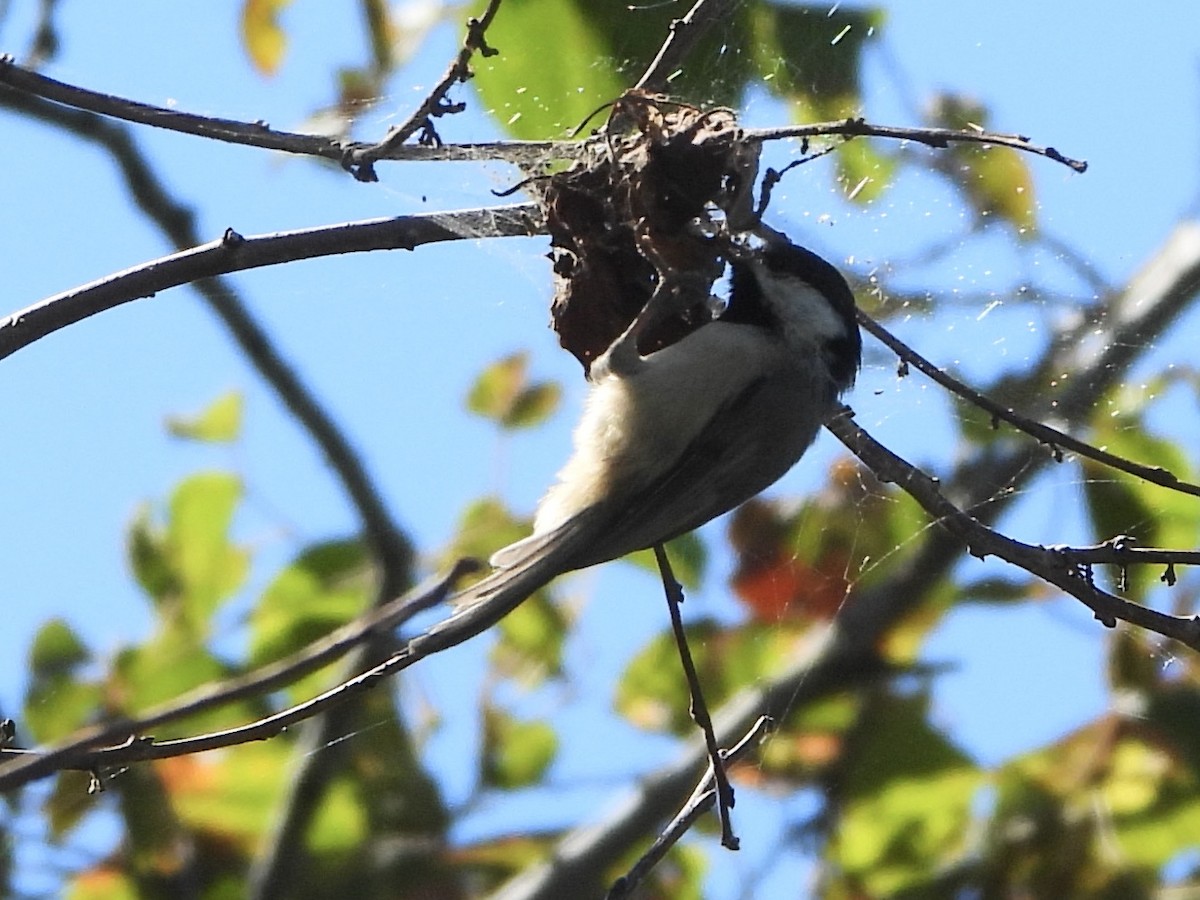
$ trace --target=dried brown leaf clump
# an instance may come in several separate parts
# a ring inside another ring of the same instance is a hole
[[[707,299],[724,266],[722,231],[750,225],[750,195],[757,170],[758,147],[744,143],[733,111],[723,108],[704,110],[633,91],[616,103],[601,136],[587,145],[584,158],[549,179],[543,197],[552,242],[556,291],[552,307],[553,325],[563,345],[586,369],[626,328],[666,277],[682,287],[670,311],[642,334],[638,348],[645,354],[670,344],[711,318]]]

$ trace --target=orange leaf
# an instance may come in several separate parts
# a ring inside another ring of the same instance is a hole
[[[840,554],[829,554],[816,568],[779,551],[769,562],[739,567],[732,580],[734,591],[760,621],[776,622],[786,617],[801,617],[813,620],[832,620],[849,594],[849,583],[845,576],[845,561]]]
[[[797,560],[778,555],[770,563],[740,570],[733,578],[733,587],[738,597],[748,605],[759,620],[769,622],[777,622],[789,613],[789,607],[799,594],[810,575],[809,569]]]

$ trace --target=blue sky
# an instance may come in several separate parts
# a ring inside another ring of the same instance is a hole
[[[3,568],[0,713],[19,709],[25,653],[37,626],[48,616],[66,617],[101,654],[147,635],[150,619],[124,563],[123,532],[141,501],[161,501],[182,477],[201,468],[230,468],[243,475],[249,496],[236,532],[256,550],[251,590],[222,617],[226,640],[236,641],[252,594],[305,542],[351,532],[356,519],[314,450],[239,357],[197,298],[183,288],[94,317],[0,362],[0,564]],[[234,284],[358,447],[399,520],[429,553],[447,540],[465,503],[497,490],[518,510],[530,509],[568,449],[569,428],[582,393],[576,363],[560,351],[545,324],[550,287],[544,240],[506,240],[309,262],[238,275]],[[1125,280],[1197,204],[1200,143],[1200,46],[1193,4],[891,3],[881,42],[867,58],[865,115],[872,121],[903,124],[939,89],[971,94],[989,105],[995,129],[1019,131],[1091,163],[1086,176],[1031,157],[1042,223],[1114,282]],[[143,0],[119,5],[66,4],[59,17],[64,43],[54,77],[154,103],[292,128],[330,97],[331,70],[362,59],[357,22],[325,5],[294,4],[284,18],[293,49],[280,74],[270,81],[253,74],[236,44],[236,3],[211,4],[185,20],[168,5]],[[1072,600],[1014,611],[973,608],[952,615],[931,642],[926,657],[957,664],[936,692],[935,714],[973,754],[987,763],[1044,742],[1098,714],[1105,702],[1099,670],[1104,634]],[[0,254],[4,313],[168,251],[162,239],[134,214],[107,158],[42,126],[3,116]],[[139,137],[177,197],[197,207],[200,234],[259,233],[408,212],[484,205],[513,177],[502,166],[381,165],[381,184],[366,186],[311,164],[174,134],[145,132]],[[938,362],[989,375],[1034,353],[1050,319],[1006,302],[1013,286],[1033,276],[1082,294],[1053,254],[988,240],[967,243],[915,276],[1002,301],[995,315],[964,305],[900,326],[901,334]],[[964,215],[951,193],[932,179],[910,179],[864,210],[842,203],[825,162],[788,180],[774,195],[775,223],[857,273],[902,263],[929,240],[960,233]],[[620,759],[594,760],[586,750],[615,727],[603,712],[624,659],[666,621],[657,595],[635,576],[607,570],[583,575],[571,593],[590,597],[575,648],[578,705],[556,711],[565,736],[559,778],[601,778],[624,771]],[[898,384],[891,358],[876,351],[850,401],[864,426],[914,461],[950,458],[944,402],[916,377]],[[462,397],[481,366],[520,347],[531,350],[533,375],[565,382],[565,405],[550,428],[504,438],[463,411]],[[230,388],[247,394],[245,436],[232,449],[190,446],[164,435],[166,415],[197,410]],[[380,134],[444,67],[455,33],[444,28],[364,124]],[[1081,524],[1056,512],[1074,501],[1078,486],[1063,478],[1010,525],[1024,540],[1082,540]],[[430,704],[448,706],[482,663],[477,649],[427,664],[412,680]],[[828,436],[774,492],[793,495],[814,485],[839,448]],[[21,53],[35,3],[17,1],[0,27],[0,49]],[[692,614],[731,615],[720,559],[708,590],[689,606]],[[487,119],[473,113],[442,123],[447,140],[495,136]],[[745,111],[748,124],[779,124],[783,113],[761,97]],[[1158,347],[1156,359],[1190,362],[1195,354],[1179,334]],[[1194,402],[1174,424],[1180,437],[1198,439]],[[469,737],[472,726],[447,723],[443,747]],[[471,779],[465,756],[447,777],[465,788]],[[649,758],[669,759],[671,745],[654,742]]]

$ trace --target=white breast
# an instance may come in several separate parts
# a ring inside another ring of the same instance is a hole
[[[632,376],[607,375],[593,385],[574,437],[575,452],[539,506],[535,522],[535,534],[551,530],[581,510],[604,499],[618,501],[653,480],[679,457],[720,407],[773,364],[783,350],[756,328],[714,321],[679,342],[644,358]]]

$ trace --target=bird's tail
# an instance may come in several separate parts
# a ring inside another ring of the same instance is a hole
[[[577,568],[577,560],[588,558],[589,549],[597,539],[595,525],[601,521],[599,510],[584,510],[553,531],[522,540],[501,552],[505,565],[449,600],[457,607],[456,612],[415,639],[423,652],[436,652],[490,628],[522,602],[559,575]]]

